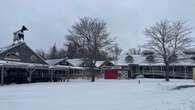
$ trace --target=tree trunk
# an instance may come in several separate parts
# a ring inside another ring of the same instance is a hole
[[[95,82],[95,77],[94,73],[92,73],[92,77],[91,82]]]
[[[165,80],[168,81],[169,81],[169,63],[166,62],[165,65]]]
[[[93,68],[89,69],[91,70],[91,82],[95,82],[95,72]]]

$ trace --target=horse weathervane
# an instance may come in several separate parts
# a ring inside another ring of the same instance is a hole
[[[24,41],[24,31],[28,31],[28,29],[24,26],[22,26],[22,28],[16,32],[12,33],[14,34],[13,42],[14,44],[19,42]]]

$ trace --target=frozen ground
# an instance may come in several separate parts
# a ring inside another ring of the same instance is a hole
[[[72,80],[68,83],[59,83],[37,83],[31,84],[11,85],[7,85],[0,88],[0,110],[195,110],[195,88],[188,88],[177,90],[172,89],[179,85],[194,85],[193,80],[171,80],[171,82],[165,82],[164,79],[141,79],[141,84],[138,84],[138,80],[98,80],[94,83],[84,80]]]

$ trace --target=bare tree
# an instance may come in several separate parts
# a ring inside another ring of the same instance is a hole
[[[172,23],[172,27],[173,31],[172,29],[173,33],[172,31],[173,43],[172,41],[173,45],[172,43],[173,47],[173,51],[174,49],[173,53],[175,56],[180,53],[177,52],[183,52],[186,48],[191,46],[192,40],[188,35],[192,33],[191,30],[193,29],[189,27],[185,24],[187,23],[183,21],[176,21]]]
[[[38,55],[45,59],[47,58],[47,55],[44,50],[38,50],[37,48],[36,52]]]
[[[65,45],[67,48],[67,57],[70,58],[84,58],[85,54],[84,48],[80,48],[79,46],[75,41],[67,39],[68,41]]]
[[[149,39],[146,46],[150,49],[154,51],[156,55],[162,58],[165,65],[165,72],[166,78],[165,76],[166,81],[169,81],[169,68],[170,64],[175,60],[172,59],[176,58],[177,54],[179,53],[190,45],[191,38],[188,36],[191,32],[191,29],[187,27],[185,22],[179,21],[171,22],[167,20],[164,20],[150,27],[145,29],[145,35],[148,36]]]
[[[110,49],[111,51],[113,60],[117,61],[120,54],[121,54],[122,50],[123,49],[119,48],[118,44],[115,43],[113,46],[114,47]]]
[[[100,20],[96,18],[84,17],[85,18],[81,18],[79,22],[75,23],[69,31],[69,35],[66,36],[68,41],[74,42],[76,44],[80,47],[82,47],[85,52],[86,60],[88,63],[91,69],[91,81],[94,82],[95,80],[95,71],[94,71],[96,60],[97,62],[97,53],[101,51],[101,50],[105,50],[112,45],[113,40],[110,37],[109,39],[109,34],[107,31],[106,24],[107,23],[102,20]]]
[[[56,46],[56,44],[54,44],[50,49],[50,50],[48,54],[48,59],[55,59],[59,58],[58,55],[58,50]]]
[[[58,57],[61,58],[66,58],[67,56],[67,54],[65,53],[67,53],[65,49],[60,49],[58,52]]]
[[[141,53],[141,49],[139,47],[138,49],[134,48],[130,48],[128,51],[128,54],[133,55],[140,55]]]

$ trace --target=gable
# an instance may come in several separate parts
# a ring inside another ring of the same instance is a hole
[[[82,59],[67,59],[67,63],[68,61],[72,66],[79,67],[83,66],[83,62],[84,63]]]
[[[114,64],[110,61],[106,61],[102,62],[102,64],[98,67],[107,67],[114,66]]]
[[[2,52],[0,52],[0,60],[13,61],[19,62],[30,63],[46,64],[47,64],[44,60],[43,58],[42,58],[38,55],[23,42],[21,43],[10,46],[7,47],[10,47],[6,49]]]

